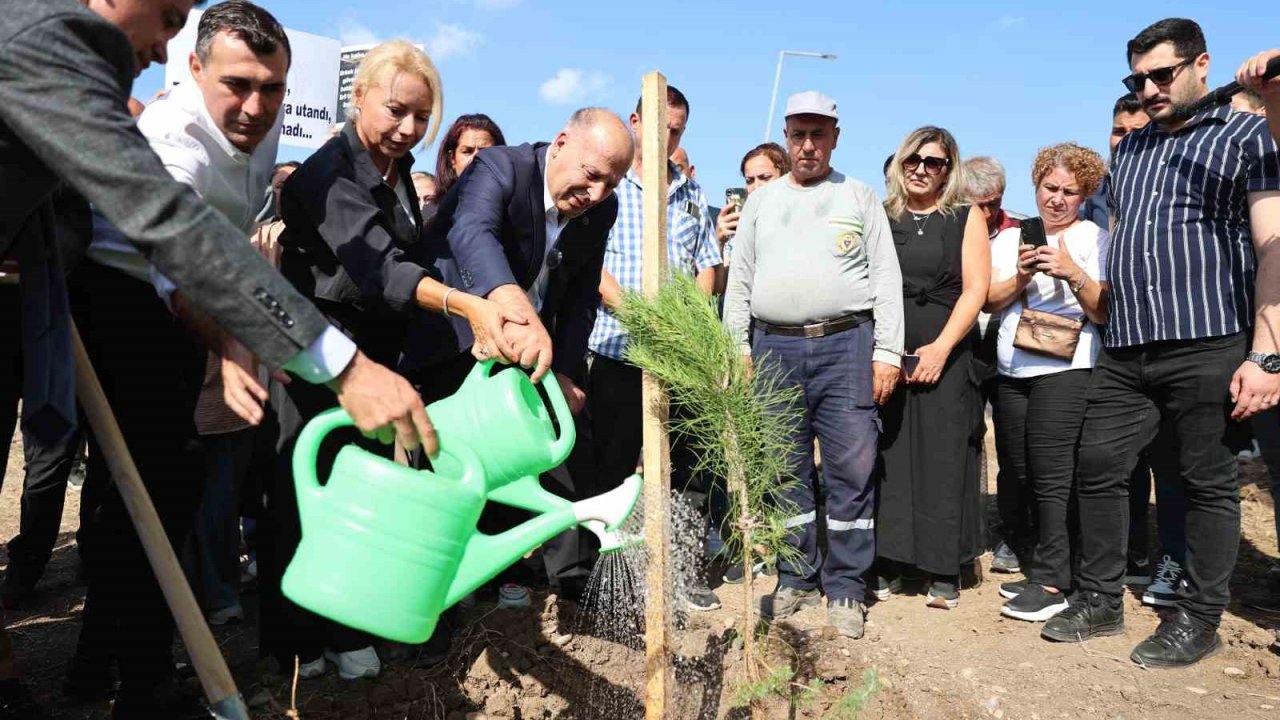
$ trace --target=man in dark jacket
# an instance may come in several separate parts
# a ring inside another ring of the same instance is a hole
[[[446,284],[512,307],[531,321],[525,326],[508,326],[507,338],[526,367],[535,366],[534,380],[552,369],[575,415],[586,401],[581,389],[588,341],[600,302],[598,288],[608,235],[617,217],[618,203],[613,191],[628,170],[633,153],[633,139],[619,117],[606,109],[588,108],[576,111],[553,142],[483,149],[444,198],[426,236],[425,251],[436,256]],[[421,379],[426,401],[452,393],[474,360],[461,352],[474,342],[467,323],[452,323],[459,344],[442,350],[432,349],[426,339],[441,336],[422,327],[412,331],[406,362]],[[589,552],[580,552],[577,531],[570,531],[544,546],[544,556],[553,588],[576,595],[590,572]],[[571,480],[563,467],[552,474],[565,496],[575,500],[586,495],[581,476],[595,474],[585,467]]]

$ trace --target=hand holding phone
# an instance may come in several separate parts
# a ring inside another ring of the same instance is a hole
[[[1048,245],[1043,220],[1039,217],[1033,217],[1022,220],[1020,226],[1022,244],[1026,244],[1034,246],[1038,248]]]
[[[742,208],[745,203],[746,197],[746,188],[728,188],[725,192],[725,197],[726,205],[733,205],[737,212],[741,212]]]
[[[920,360],[920,356],[916,354],[903,354],[901,357],[901,370],[905,377],[909,379],[914,375],[919,365]]]

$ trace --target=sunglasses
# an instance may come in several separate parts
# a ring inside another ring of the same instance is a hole
[[[1168,85],[1172,81],[1180,69],[1194,62],[1194,59],[1183,61],[1174,65],[1155,69],[1145,73],[1133,73],[1122,80],[1123,85],[1130,91],[1136,93],[1141,92],[1148,79],[1158,86]]]
[[[902,160],[902,168],[908,172],[913,172],[923,164],[926,175],[936,176],[942,173],[951,163],[949,159],[934,157],[923,157],[917,153],[913,153]]]

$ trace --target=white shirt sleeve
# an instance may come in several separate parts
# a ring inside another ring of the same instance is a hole
[[[312,344],[289,360],[283,369],[314,385],[330,381],[342,373],[351,362],[357,350],[357,346],[346,335],[329,325]]]

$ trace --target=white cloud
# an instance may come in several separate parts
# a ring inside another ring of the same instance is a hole
[[[465,55],[469,53],[482,42],[483,38],[480,34],[452,24],[439,24],[435,33],[425,44],[426,50],[433,60],[438,62],[450,56]]]
[[[1025,24],[1025,17],[1019,16],[1010,16],[1006,15],[999,18],[997,23],[1000,28],[1006,29]]]
[[[612,85],[612,79],[597,71],[588,73],[582,70],[571,68],[564,68],[557,71],[555,75],[540,85],[539,91],[542,98],[551,104],[569,104],[578,103],[603,93]]]
[[[475,3],[478,8],[492,10],[501,10],[508,9],[517,5],[521,4],[524,0],[475,0]]]
[[[343,46],[374,44],[380,42],[380,38],[368,27],[358,22],[352,17],[346,17],[340,21],[338,35]]]

